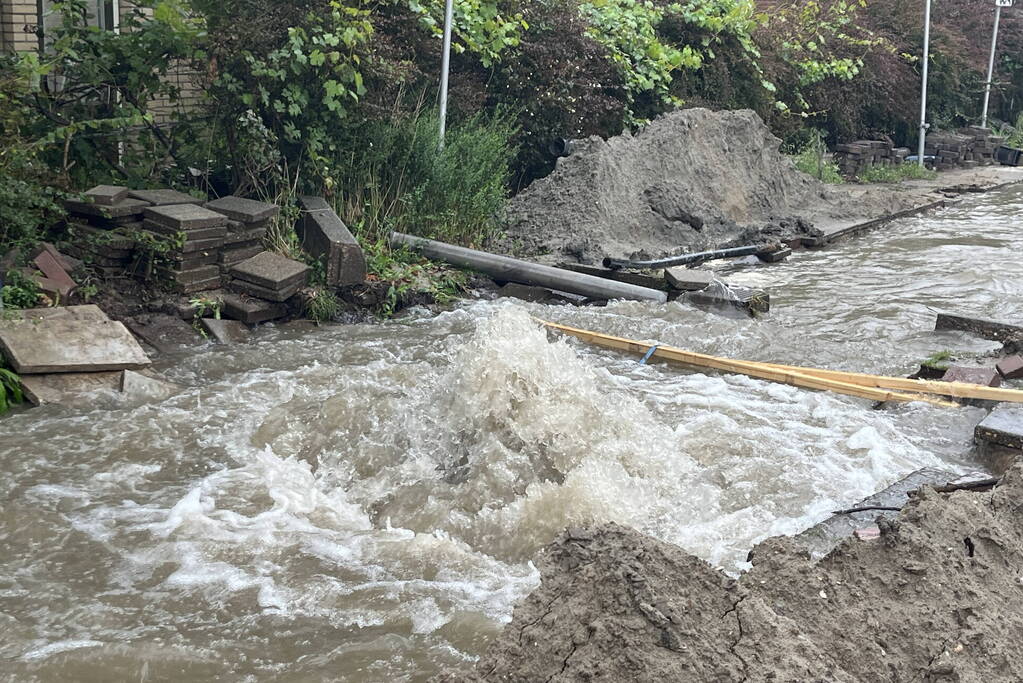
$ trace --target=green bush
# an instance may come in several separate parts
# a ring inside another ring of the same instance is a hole
[[[793,162],[798,170],[826,183],[837,184],[844,182],[835,162],[826,158],[827,149],[822,136],[818,131],[812,131],[810,138],[793,157]]]
[[[345,146],[350,151],[335,161],[328,183],[334,193],[338,211],[366,243],[386,241],[390,231],[404,232],[469,246],[485,244],[494,234],[505,202],[512,161],[517,151],[510,142],[516,131],[509,113],[499,112],[492,116],[477,115],[457,123],[448,129],[443,150],[439,150],[439,126],[436,114],[420,112],[412,116],[371,122],[348,132],[353,136]]]
[[[7,412],[13,404],[22,403],[24,398],[19,377],[10,370],[0,367],[0,416]]]

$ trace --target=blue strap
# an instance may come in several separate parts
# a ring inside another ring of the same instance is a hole
[[[640,362],[641,365],[646,363],[653,355],[656,350],[658,349],[659,345],[655,344],[650,347],[650,348],[643,357]]]

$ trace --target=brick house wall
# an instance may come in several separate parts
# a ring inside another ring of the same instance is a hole
[[[8,52],[34,50],[38,49],[38,39],[36,33],[39,17],[38,8],[36,0],[0,0],[0,50]]]

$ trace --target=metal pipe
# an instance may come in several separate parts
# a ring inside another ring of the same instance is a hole
[[[921,99],[918,152],[918,163],[922,168],[925,164],[924,159],[926,133],[928,126],[926,122],[926,113],[929,55],[930,14],[931,4],[931,0],[925,0],[924,34]]]
[[[664,303],[667,299],[666,292],[557,268],[528,262],[400,233],[392,232],[390,240],[391,247],[408,247],[429,258],[440,260],[459,267],[476,270],[498,280],[545,287],[598,299],[628,299]]]
[[[981,127],[986,129],[988,115],[989,99],[992,82],[998,32],[999,29],[1000,15],[1002,7],[1001,4],[996,4],[996,9],[990,51],[988,68],[982,111]]]
[[[443,34],[442,65],[440,89],[439,140],[439,149],[443,151],[446,129],[446,123],[448,88],[450,61],[451,40],[453,17],[453,0],[446,0],[445,7],[445,17]]]
[[[605,268],[620,269],[620,268],[649,269],[669,268],[675,266],[702,262],[710,260],[758,254],[764,247],[756,245],[747,246],[688,254],[660,259],[650,260],[632,260],[605,258],[603,264]]]

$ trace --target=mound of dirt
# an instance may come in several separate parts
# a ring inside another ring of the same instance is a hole
[[[925,487],[894,522],[881,522],[882,536],[872,541],[848,539],[816,563],[793,538],[770,538],[752,551],[753,569],[735,581],[679,548],[616,525],[570,531],[546,549],[541,558],[542,585],[515,611],[513,620],[470,674],[448,676],[448,680],[527,681],[603,680],[618,681],[826,680],[831,681],[1023,681],[1023,465],[1018,463],[992,492],[939,494]]]
[[[588,263],[598,262],[605,256],[660,256],[715,247],[762,232],[773,237],[811,233],[814,219],[872,217],[906,208],[905,199],[884,191],[853,199],[848,193],[823,184],[795,169],[789,159],[778,151],[780,142],[753,111],[712,111],[705,109],[685,109],[665,114],[635,133],[604,140],[596,136],[576,143],[571,155],[560,160],[554,173],[537,181],[511,200],[508,209],[507,237],[500,246],[509,252],[550,261],[573,259]]]

